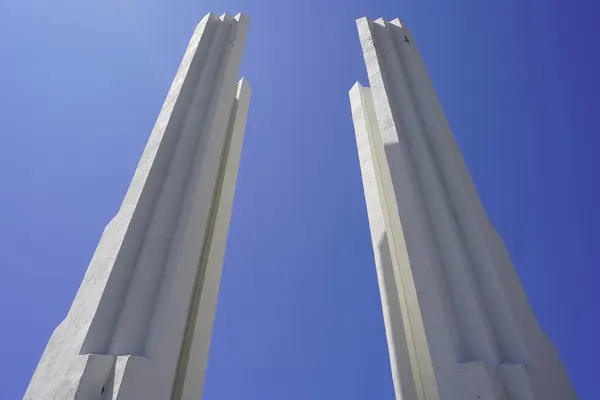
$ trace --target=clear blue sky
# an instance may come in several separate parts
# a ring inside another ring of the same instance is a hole
[[[488,2],[477,0],[207,0],[124,0],[82,1],[0,0],[0,185],[0,399],[20,399],[51,332],[66,313],[104,227],[117,210],[195,24],[209,11],[246,12],[252,19],[241,73],[249,79],[253,93],[205,389],[205,400],[393,399],[393,393],[347,92],[356,80],[367,83],[354,21],[357,17],[402,17],[411,28],[490,217],[506,241],[540,323],[558,347],[581,399],[597,400],[600,317],[599,171],[600,15],[591,1],[515,0]]]

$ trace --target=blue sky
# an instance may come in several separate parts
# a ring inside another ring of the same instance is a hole
[[[600,302],[599,183],[598,175],[600,66],[598,14],[591,1],[515,0],[484,2],[477,0],[306,0],[293,2],[281,0],[113,0],[86,2],[71,0],[0,0],[0,119],[3,128],[0,137],[0,344],[0,399],[20,399],[51,332],[66,313],[104,227],[117,210],[195,24],[209,11],[245,12],[252,18],[242,71],[254,87],[205,387],[205,400],[393,399],[393,392],[347,93],[355,80],[367,83],[354,21],[357,17],[402,17],[411,28],[488,213],[507,244],[539,321],[557,346],[581,399],[597,400],[597,361],[600,354]]]

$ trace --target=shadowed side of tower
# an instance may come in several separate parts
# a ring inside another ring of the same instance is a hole
[[[503,243],[489,221],[475,189],[411,34],[398,19],[391,21],[360,18],[357,24],[370,84],[369,88],[356,84],[349,93],[384,316],[396,398],[405,400],[420,399],[515,399],[564,400],[577,398],[555,349],[537,323]]]
[[[25,395],[25,399],[193,399],[201,396],[228,229],[251,91],[245,80],[236,82],[246,36],[248,20],[242,13],[236,16],[208,14],[201,21],[194,32],[119,211],[105,229],[80,287],[66,318],[55,330],[43,354]]]

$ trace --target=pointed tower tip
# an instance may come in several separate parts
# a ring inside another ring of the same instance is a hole
[[[239,13],[235,15],[234,19],[239,22],[246,21],[244,22],[249,22],[249,17],[245,14],[241,12],[239,12]]]
[[[356,81],[353,86],[352,85],[351,91],[363,88],[363,87],[360,83],[359,81]]]
[[[374,23],[375,23],[381,26],[385,27],[387,23],[384,18],[379,18],[374,21]]]
[[[215,17],[215,14],[211,12],[209,12],[200,20],[199,24],[205,23],[210,19]]]
[[[361,83],[357,81],[351,88],[349,91],[349,95],[351,99],[354,98],[360,98],[363,94],[365,90],[368,90],[368,87],[365,87],[360,84]]]
[[[392,20],[391,19],[390,24],[391,24],[396,26],[400,28],[402,28],[404,27],[404,23],[399,19],[401,18],[396,18]]]
[[[251,90],[251,87],[248,81],[245,77],[242,77],[238,82],[238,90],[237,88],[238,96],[244,90]]]
[[[245,14],[241,12],[236,15],[235,15],[234,19],[240,26],[244,26],[246,27],[248,26],[250,22],[250,18]]]
[[[236,93],[236,97],[239,101],[240,100],[244,97],[250,98],[248,97],[251,95],[252,89],[248,82],[246,78],[243,77],[238,81]]]

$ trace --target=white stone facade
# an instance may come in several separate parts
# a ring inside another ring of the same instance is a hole
[[[356,20],[371,88],[356,84],[350,92],[351,105],[383,310],[396,399],[511,400],[576,400],[576,395],[554,348],[537,323],[502,240],[488,220],[411,35],[398,19],[391,21],[362,19]]]
[[[119,211],[105,229],[72,306],[64,320],[53,333],[25,394],[25,399],[93,399],[132,400],[197,399],[201,397],[228,229],[251,91],[245,80],[236,82],[249,20],[240,13],[236,16],[208,14],[198,25],[192,37]]]

